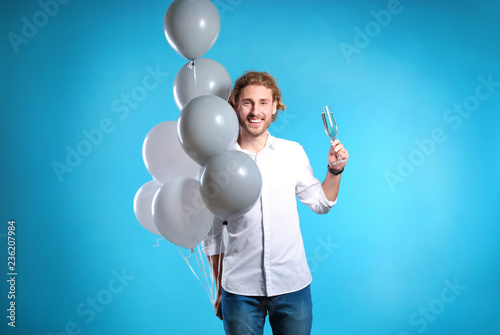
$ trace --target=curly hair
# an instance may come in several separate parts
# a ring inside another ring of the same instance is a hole
[[[286,108],[282,101],[282,96],[280,88],[277,85],[275,78],[266,72],[246,71],[241,77],[236,80],[235,84],[228,101],[231,106],[236,110],[237,110],[240,91],[245,87],[251,85],[261,85],[267,88],[271,89],[273,97],[273,104],[276,100],[277,104],[277,111],[284,111]],[[277,118],[278,113],[274,113],[272,117],[272,122],[274,122]]]

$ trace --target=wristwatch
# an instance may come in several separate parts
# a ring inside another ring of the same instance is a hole
[[[328,165],[330,164],[327,164],[327,166],[328,172],[334,175],[339,175],[344,171],[344,167],[341,171],[337,171],[333,169]]]

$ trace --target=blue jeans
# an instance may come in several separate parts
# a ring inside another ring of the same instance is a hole
[[[264,325],[267,314],[269,314],[269,321],[274,335],[308,335],[311,333],[312,321],[312,304],[310,286],[307,287],[299,291],[271,297],[251,296],[245,296],[229,293],[224,290],[222,292],[222,308],[224,328],[226,334],[233,335],[238,335],[247,334],[252,335],[263,334]]]

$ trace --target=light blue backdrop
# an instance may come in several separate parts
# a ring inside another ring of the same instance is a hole
[[[320,105],[332,104],[339,126],[339,137],[352,155],[343,175],[339,202],[331,213],[319,217],[300,204],[304,241],[313,276],[314,334],[409,335],[419,334],[490,335],[500,334],[500,227],[500,139],[499,134],[500,78],[500,5],[495,1],[325,1],[214,0],[221,15],[221,33],[214,47],[204,56],[219,61],[235,80],[245,69],[265,70],[278,77],[288,109],[271,128],[274,135],[300,142],[305,148],[317,177],[323,180],[329,143],[318,115]],[[172,86],[176,73],[186,61],[172,50],[163,35],[162,18],[171,1],[8,1],[1,2],[1,156],[0,299],[1,334],[222,334],[222,324],[215,316],[205,292],[173,246],[165,242],[155,249],[156,237],[137,223],[132,206],[136,190],[151,178],[143,164],[141,150],[145,134],[159,122],[177,119],[179,113],[173,100]],[[16,328],[8,327],[7,238],[8,220],[16,220]],[[124,97],[142,85],[144,77],[154,71],[157,85],[143,97],[126,103]],[[56,162],[66,165],[67,153],[79,148],[87,153],[58,175],[53,167]],[[86,132],[101,128],[102,134],[89,149],[81,147]]]

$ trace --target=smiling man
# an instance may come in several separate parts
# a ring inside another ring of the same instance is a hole
[[[332,141],[328,156],[328,171],[323,183],[314,177],[307,155],[298,143],[274,137],[269,134],[268,129],[272,122],[276,120],[278,111],[286,109],[282,102],[281,92],[272,76],[264,72],[247,72],[236,81],[229,100],[238,116],[240,127],[239,137],[234,149],[245,152],[255,160],[261,172],[263,184],[261,196],[253,208],[244,215],[227,222],[228,246],[222,245],[222,234],[223,222],[215,217],[213,231],[203,242],[203,251],[210,259],[219,290],[215,304],[216,314],[223,321],[226,334],[262,334],[267,314],[274,334],[297,335],[310,334],[312,323],[312,304],[310,286],[312,278],[307,262],[299,224],[296,197],[319,215],[327,213],[336,202],[340,183],[340,177],[349,156],[347,151],[338,140]],[[346,162],[336,165],[337,156],[342,157]]]

